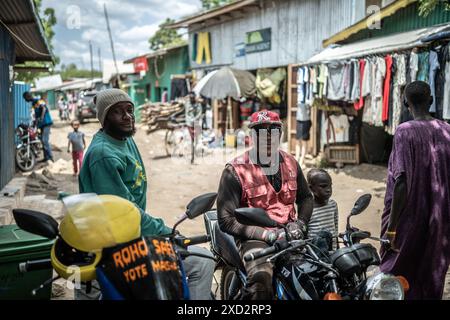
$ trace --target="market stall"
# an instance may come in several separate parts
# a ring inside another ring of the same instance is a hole
[[[304,63],[290,66],[288,74],[289,84],[288,90],[289,146],[293,154],[296,143],[296,128],[299,122],[304,121],[305,114],[309,116],[312,123],[309,150],[314,155],[321,151],[325,152],[328,162],[358,163],[362,160],[366,162],[384,162],[389,155],[392,137],[400,124],[411,119],[408,110],[403,104],[403,90],[408,83],[417,80],[429,82],[435,102],[430,106],[430,114],[439,119],[450,120],[450,56],[449,52],[450,28],[447,24],[339,46],[327,48]]]

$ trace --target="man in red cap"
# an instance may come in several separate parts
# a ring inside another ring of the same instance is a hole
[[[221,230],[234,236],[242,258],[247,253],[255,252],[273,245],[275,241],[285,236],[283,230],[264,229],[260,227],[243,225],[238,222],[234,213],[235,209],[245,207],[263,208],[273,220],[286,225],[292,238],[297,239],[302,238],[306,233],[306,226],[311,216],[313,208],[313,199],[304,176],[295,158],[279,149],[282,127],[278,114],[270,111],[261,111],[253,114],[249,126],[252,130],[252,139],[254,147],[226,165],[222,175],[219,187],[217,204],[219,225]],[[260,300],[272,300],[274,296],[272,285],[273,266],[266,261],[267,256],[250,262],[244,262],[247,273],[247,284],[243,291],[243,299]],[[296,211],[295,204],[297,204],[298,216]]]

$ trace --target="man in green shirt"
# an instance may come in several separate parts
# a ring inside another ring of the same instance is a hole
[[[102,127],[94,136],[84,158],[79,177],[79,185],[80,193],[110,194],[119,196],[133,202],[141,210],[141,232],[143,236],[159,235],[170,233],[171,229],[165,225],[162,219],[153,217],[145,213],[146,207],[147,179],[144,164],[138,149],[132,137],[135,132],[134,105],[129,96],[123,91],[119,89],[108,89],[99,92],[94,99],[97,109],[97,117]],[[191,299],[209,299],[214,269],[214,262],[208,259],[191,256],[183,261],[188,279]],[[191,246],[190,251],[210,255],[208,250]]]

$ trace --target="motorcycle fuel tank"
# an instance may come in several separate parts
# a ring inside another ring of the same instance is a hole
[[[319,298],[314,279],[318,277],[313,276],[319,270],[318,267],[298,257],[293,256],[288,259],[283,259],[279,265],[278,262],[275,270],[276,278],[278,281],[277,286],[281,285],[284,289],[284,299],[303,300],[318,300]],[[277,287],[278,295],[280,292]]]

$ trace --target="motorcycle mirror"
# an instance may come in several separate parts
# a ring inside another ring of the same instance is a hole
[[[350,215],[353,216],[357,215],[363,212],[369,205],[372,197],[371,194],[365,194],[361,196],[360,196],[356,202],[352,210],[351,211]]]
[[[193,219],[210,210],[213,206],[217,197],[217,193],[208,193],[199,196],[193,199],[187,206],[186,214],[189,219]]]
[[[242,224],[246,225],[264,227],[264,228],[269,227],[280,227],[280,225],[269,217],[266,211],[260,208],[239,208],[234,211],[237,221]]]
[[[30,233],[38,235],[50,239],[55,239],[58,234],[58,224],[56,220],[52,217],[46,214],[39,212],[31,210],[23,209],[13,209],[13,215],[17,225],[22,229]]]

